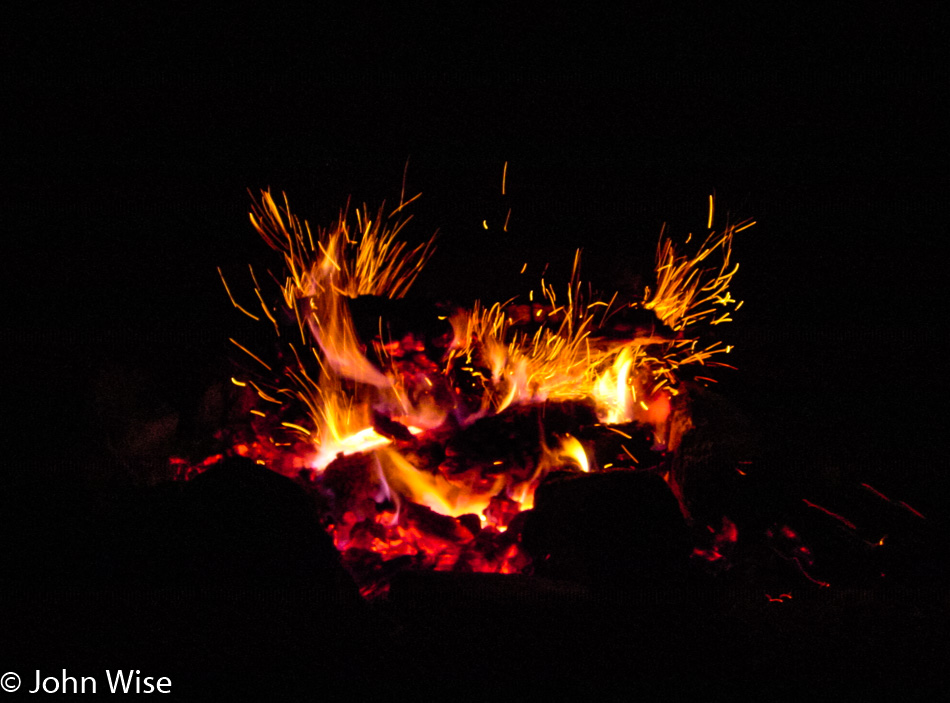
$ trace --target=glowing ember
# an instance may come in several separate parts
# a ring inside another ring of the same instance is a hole
[[[391,212],[343,211],[332,228],[314,229],[264,191],[250,213],[251,223],[266,243],[283,257],[284,273],[278,294],[264,291],[252,267],[253,303],[238,300],[221,274],[230,301],[240,312],[274,329],[276,348],[268,352],[231,340],[251,361],[253,370],[233,380],[248,401],[249,430],[231,430],[229,452],[249,456],[284,474],[306,477],[322,502],[326,526],[367,593],[375,591],[395,568],[519,572],[530,564],[519,543],[519,516],[533,506],[535,489],[553,472],[595,472],[613,469],[643,470],[662,463],[690,425],[679,371],[686,365],[714,366],[732,347],[701,341],[701,332],[725,322],[742,305],[730,296],[729,283],[739,267],[730,261],[733,236],[754,223],[744,222],[713,231],[713,203],[710,197],[708,236],[688,255],[662,232],[656,253],[655,282],[637,300],[596,296],[580,280],[580,251],[575,257],[572,278],[561,294],[545,280],[524,299],[467,308],[444,304],[425,311],[400,303],[433,252],[433,238],[413,248],[399,239],[408,218],[402,219],[405,207],[420,196],[404,200]],[[719,559],[726,545],[735,541],[735,525],[726,521],[702,557]],[[671,471],[663,472],[677,496],[683,495]],[[180,464],[181,475],[203,467]]]

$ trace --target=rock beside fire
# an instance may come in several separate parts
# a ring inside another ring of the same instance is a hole
[[[218,462],[188,482],[171,482],[129,492],[104,518],[103,559],[99,572],[116,582],[140,582],[172,586],[207,583],[282,584],[321,581],[320,589],[342,594],[354,587],[339,565],[339,558],[329,538],[322,532],[316,507],[310,497],[290,480],[239,456]]]
[[[63,506],[55,511],[22,511],[22,525],[4,523],[15,535],[40,515],[53,535],[40,546],[51,552],[40,561],[7,563],[0,584],[16,604],[5,620],[0,656],[9,668],[23,672],[45,660],[68,661],[71,672],[101,671],[127,660],[169,677],[180,696],[196,690],[230,698],[251,694],[266,698],[304,699],[315,691],[331,699],[344,693],[359,699],[380,699],[384,693],[402,689],[418,677],[414,663],[388,641],[386,632],[375,622],[322,528],[309,495],[290,480],[244,458],[230,458],[216,464],[189,481],[130,487],[101,498],[93,515],[89,494],[71,491],[60,499],[54,487],[46,489]]]
[[[683,573],[687,567],[692,546],[690,533],[676,499],[665,481],[654,471],[616,471],[563,477],[540,485],[535,496],[535,506],[524,526],[523,545],[532,557],[536,575],[607,587],[651,585]]]

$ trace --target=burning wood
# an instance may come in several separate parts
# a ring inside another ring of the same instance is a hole
[[[682,367],[720,365],[714,359],[732,348],[703,338],[742,305],[727,290],[738,266],[731,263],[732,236],[754,223],[731,224],[713,232],[688,256],[662,232],[656,254],[655,283],[637,299],[597,296],[581,282],[579,251],[564,295],[542,279],[537,295],[487,306],[477,301],[471,308],[410,302],[405,296],[433,250],[432,239],[412,249],[398,238],[405,224],[403,200],[389,215],[356,210],[354,222],[344,211],[332,228],[313,230],[265,191],[252,208],[250,220],[265,242],[282,256],[285,270],[278,305],[271,305],[251,269],[257,306],[241,303],[224,281],[235,308],[275,330],[277,355],[234,342],[254,364],[233,383],[257,398],[251,436],[224,449],[251,457],[285,474],[300,475],[320,498],[325,525],[365,592],[376,592],[394,571],[404,568],[518,573],[528,568],[532,557],[550,558],[542,539],[526,552],[521,535],[537,491],[552,496],[533,522],[554,521],[570,533],[580,518],[627,533],[618,505],[601,515],[584,497],[589,486],[610,506],[618,495],[656,530],[669,528],[666,543],[680,545],[687,506],[682,497],[683,478],[671,461],[691,423]],[[633,561],[643,567],[660,559],[647,548],[645,533],[628,537]],[[574,513],[559,496],[576,493],[583,509]],[[617,469],[591,482],[584,475]],[[576,477],[544,484],[556,476]]]

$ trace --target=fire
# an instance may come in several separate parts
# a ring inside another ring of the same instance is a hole
[[[593,444],[578,433],[582,428],[601,428],[631,439],[629,432],[648,432],[657,452],[675,450],[678,436],[671,428],[681,383],[677,371],[685,365],[716,365],[714,358],[731,350],[719,342],[701,343],[698,331],[727,322],[740,305],[728,291],[739,265],[730,262],[733,236],[755,223],[746,221],[713,232],[712,198],[706,239],[689,255],[661,231],[656,254],[656,282],[637,299],[595,295],[580,279],[581,251],[576,252],[570,283],[561,292],[544,280],[523,300],[439,309],[431,331],[399,329],[383,312],[405,296],[434,251],[434,236],[413,248],[399,238],[409,218],[401,213],[418,195],[391,210],[342,212],[333,227],[315,230],[292,214],[286,196],[280,204],[265,190],[250,209],[251,224],[269,247],[281,255],[284,271],[276,296],[264,292],[252,267],[254,305],[241,305],[221,275],[229,299],[240,312],[274,329],[278,359],[231,339],[253,362],[254,371],[232,381],[264,402],[250,411],[254,429],[242,452],[288,474],[304,470],[328,505],[326,523],[346,561],[363,559],[378,571],[390,560],[410,556],[418,568],[519,571],[529,563],[508,527],[520,512],[532,508],[535,489],[551,471],[591,472],[650,459],[633,454],[625,443],[621,459],[598,458]],[[568,431],[550,425],[556,412],[583,414]],[[510,441],[486,441],[507,423],[519,431]],[[360,327],[357,311],[370,309],[374,328]]]
[[[583,473],[589,473],[590,469],[587,456],[583,446],[577,439],[568,434],[564,438],[561,444],[559,457],[568,458],[574,461]]]

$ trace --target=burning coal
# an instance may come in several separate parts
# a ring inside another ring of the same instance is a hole
[[[401,239],[412,197],[391,210],[343,212],[330,228],[313,228],[293,214],[285,196],[280,203],[266,190],[254,201],[249,220],[266,244],[283,259],[273,293],[251,267],[252,294],[238,297],[221,275],[234,308],[274,331],[271,350],[233,340],[250,365],[234,382],[251,422],[246,429],[222,432],[223,452],[248,456],[274,470],[307,481],[319,498],[325,524],[342,556],[368,594],[402,568],[511,573],[527,570],[531,561],[520,540],[524,519],[540,485],[564,476],[615,471],[652,472],[666,480],[686,516],[690,509],[672,458],[691,422],[685,384],[714,380],[707,376],[732,349],[710,335],[743,305],[729,294],[729,285],[739,266],[731,260],[733,236],[755,223],[746,221],[715,228],[712,197],[706,235],[677,244],[662,230],[656,252],[654,282],[635,299],[599,294],[581,280],[578,250],[569,282],[560,288],[542,279],[535,290],[506,302],[463,307],[447,302],[430,305],[409,304],[404,298],[435,249],[434,237],[413,248]],[[182,476],[202,466],[180,461]]]

